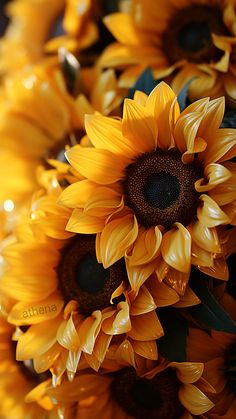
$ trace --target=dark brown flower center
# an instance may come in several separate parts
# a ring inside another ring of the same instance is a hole
[[[158,374],[152,379],[141,378],[137,376],[135,370],[132,368],[125,368],[117,372],[112,383],[111,388],[113,396],[117,402],[126,413],[131,416],[138,419],[179,419],[183,413],[184,409],[180,403],[178,397],[179,383],[173,370],[169,368]]]
[[[94,236],[78,235],[68,246],[64,248],[61,254],[61,259],[57,269],[59,284],[66,302],[75,299],[78,303],[80,312],[86,315],[90,315],[95,310],[101,310],[109,306],[111,297],[114,291],[118,288],[122,281],[127,280],[124,262],[122,260],[117,262],[108,269],[104,269],[102,264],[98,263],[95,252],[95,241]],[[122,296],[113,301],[117,303]]]
[[[203,171],[200,163],[197,159],[190,164],[182,164],[181,155],[177,150],[164,151],[159,149],[153,152],[144,154],[140,156],[126,168],[126,175],[124,181],[124,191],[126,204],[132,208],[139,221],[143,226],[148,227],[162,224],[165,228],[169,228],[173,223],[178,222],[186,225],[195,218],[199,199],[199,194],[195,191],[194,183],[199,179],[203,177]]]
[[[223,22],[221,10],[215,7],[195,5],[181,10],[176,13],[170,21],[167,29],[163,35],[163,50],[167,56],[171,64],[183,59],[187,59],[188,61],[197,63],[208,62],[206,63],[217,62],[222,56],[224,52],[220,50],[213,44],[212,33],[220,35],[228,35],[228,31]]]
[[[236,300],[236,253],[233,253],[227,260],[227,262],[229,270],[229,279],[227,282],[226,287],[229,294]]]
[[[236,340],[229,348],[226,355],[225,374],[227,380],[227,384],[230,391],[235,397],[236,395]]]

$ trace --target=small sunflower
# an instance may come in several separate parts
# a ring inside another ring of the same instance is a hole
[[[215,406],[210,412],[206,413],[206,418],[212,419],[217,417],[222,418],[231,418],[235,417],[236,403],[236,335],[214,331],[208,333],[202,330],[194,329],[189,329],[188,346],[188,357],[196,362],[204,362],[205,365],[203,377],[215,388],[216,393],[210,396],[215,405]],[[235,302],[234,304],[234,315],[235,313]]]
[[[134,100],[125,99],[123,119],[119,120],[98,115],[87,115],[85,123],[87,134],[94,148],[72,147],[66,154],[70,164],[85,178],[65,188],[60,198],[61,204],[74,209],[67,227],[68,231],[84,234],[97,234],[96,241],[97,258],[107,268],[124,256],[131,286],[135,291],[154,271],[159,282],[164,281],[183,296],[188,282],[191,265],[195,265],[202,270],[206,269],[211,274],[227,279],[227,273],[222,277],[222,265],[226,264],[222,255],[221,236],[219,226],[235,222],[235,205],[236,191],[234,179],[236,167],[234,162],[225,162],[236,154],[236,131],[232,129],[219,129],[224,111],[223,99],[212,100],[202,99],[189,106],[181,114],[173,91],[164,83],[160,83],[148,97],[143,93],[137,91]]]
[[[49,394],[54,398],[59,401],[63,399],[69,404],[77,403],[77,409],[74,414],[75,418],[95,418],[104,417],[105,413],[107,419],[124,419],[133,418],[144,419],[145,417],[159,419],[183,419],[192,418],[192,415],[202,415],[213,407],[213,403],[205,395],[201,390],[201,377],[203,370],[203,364],[197,363],[171,363],[165,362],[142,376],[138,376],[132,367],[123,368],[117,372],[107,375],[102,375],[86,374],[76,377],[73,383],[64,382],[59,388],[53,389],[49,389]]]
[[[26,363],[15,361],[15,348],[16,344],[12,337],[14,330],[13,326],[7,323],[1,315],[0,320],[0,340],[1,344],[0,349],[0,392],[1,396],[0,417],[3,419],[10,419],[14,418],[23,419],[27,418],[31,419],[36,418],[56,418],[53,404],[46,392],[47,387],[51,387],[51,378],[45,374],[36,374],[29,359]]]
[[[42,372],[50,368],[58,380],[67,368],[71,380],[80,366],[80,360],[95,369],[99,369],[114,335],[128,340],[136,352],[149,359],[157,359],[156,340],[164,333],[155,311],[157,306],[178,302],[179,296],[161,284],[156,288],[158,296],[152,297],[148,284],[135,293],[130,290],[124,260],[120,260],[106,269],[96,260],[95,239],[92,235],[76,235],[64,230],[72,211],[57,205],[57,200],[62,188],[54,177],[52,190],[47,194],[37,194],[32,204],[31,221],[24,220],[24,224],[17,227],[17,241],[2,250],[7,266],[0,285],[2,293],[15,300],[8,315],[9,322],[17,326],[29,326],[28,330],[18,338],[17,359],[22,360],[33,359],[36,371]],[[188,301],[183,301],[182,305],[189,305]],[[190,300],[197,297],[190,295]]]
[[[146,66],[150,66],[157,80],[171,75],[172,87],[177,91],[193,78],[189,92],[192,100],[206,96],[217,97],[225,94],[235,101],[236,74],[235,59],[236,36],[235,27],[236,17],[234,0],[223,1],[219,0],[185,0],[180,2],[176,0],[159,1],[151,0],[133,0],[131,14],[117,13],[112,14],[103,19],[106,25],[118,42],[114,43],[105,50],[100,62],[103,67],[112,66],[125,69],[121,79],[121,86],[131,86]]]
[[[122,10],[127,10],[127,5],[128,1],[121,0],[112,4],[110,0],[80,0],[76,1],[72,0],[50,0],[50,4],[47,0],[15,0],[8,3],[6,11],[10,21],[5,34],[1,41],[1,54],[0,67],[3,71],[12,73],[25,66],[38,63],[50,54],[56,54],[59,47],[63,47],[70,51],[75,51],[79,56],[82,51],[81,64],[86,56],[83,51],[95,44],[102,38],[106,45],[110,33],[105,34],[101,33],[101,26],[105,29],[102,23],[102,17],[111,12]],[[95,50],[92,55],[93,61],[96,57]]]

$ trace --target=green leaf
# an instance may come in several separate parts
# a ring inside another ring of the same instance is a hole
[[[218,331],[232,333],[236,333],[236,325],[229,315],[217,301],[213,294],[209,291],[208,282],[209,277],[203,273],[194,269],[190,279],[190,286],[201,301],[200,304],[189,309],[189,311],[193,318],[202,326],[206,328],[211,329]]]
[[[134,85],[129,91],[128,97],[131,98],[133,98],[135,91],[138,90],[143,92],[149,95],[154,88],[158,83],[159,81],[154,80],[151,69],[148,67],[141,75],[135,83]]]
[[[162,326],[164,330],[165,335],[159,339],[157,341],[158,350],[161,355],[171,361],[182,362],[186,361],[186,348],[188,332],[188,323],[186,319],[181,315],[180,310],[172,307],[157,309],[157,314]]]

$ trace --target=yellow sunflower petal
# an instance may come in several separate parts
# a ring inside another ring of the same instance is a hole
[[[228,280],[229,276],[229,272],[227,263],[224,257],[220,258],[213,259],[213,262],[212,266],[198,266],[199,270],[200,270],[210,276],[211,276],[216,279],[220,279],[226,281]]]
[[[28,325],[40,323],[47,320],[52,319],[58,316],[64,305],[64,301],[61,296],[57,291],[49,297],[43,300],[32,303],[26,302],[21,302],[21,301],[14,305],[8,317],[8,321],[16,325]]]
[[[133,366],[135,369],[136,367],[136,366],[134,354],[134,350],[132,344],[128,341],[130,340],[125,339],[120,345],[117,350],[115,356],[116,359],[118,363],[121,363],[122,365]]]
[[[101,328],[102,320],[102,316],[101,312],[98,310],[93,312],[91,316],[87,317],[82,323],[78,330],[78,334],[80,339],[80,348],[86,353],[91,354],[93,350],[95,343],[96,339]]]
[[[164,332],[162,327],[154,310],[150,312],[142,315],[132,317],[132,328],[128,334],[129,337],[135,340],[142,341],[148,341],[155,340],[163,336]]]
[[[104,227],[105,219],[92,216],[82,212],[81,210],[77,210],[75,209],[72,214],[72,215],[69,220],[66,227],[67,230],[72,232],[84,234],[94,234],[102,231],[103,227]]]
[[[129,306],[127,302],[125,301],[126,302],[122,302],[118,303],[116,312],[114,313],[112,317],[103,321],[102,329],[106,334],[115,335],[124,333],[128,332],[131,328],[131,325],[129,311]]]
[[[216,162],[220,163],[231,158],[235,156],[236,152],[236,133],[235,129],[227,128],[221,128],[212,138],[211,142],[209,143],[205,151],[200,156],[204,159],[205,165]]]
[[[221,123],[224,116],[225,106],[225,99],[226,98],[222,97],[210,101],[207,108],[206,113],[203,118],[200,125],[198,135],[208,140],[213,138],[215,131],[219,128]]]
[[[162,282],[160,283],[155,275],[153,275],[147,282],[147,286],[149,291],[150,291],[157,306],[158,307],[163,307],[177,303],[179,300],[179,296],[176,291],[168,286]]]
[[[156,121],[158,129],[158,144],[160,148],[168,148],[172,143],[172,134],[173,136],[172,127],[172,122],[170,119],[170,110],[172,107],[173,102],[174,104],[174,109],[172,113],[174,121],[175,123],[180,113],[178,102],[174,100],[176,100],[176,96],[170,87],[165,83],[161,81],[154,89],[149,96],[146,103],[146,107],[152,112]]]
[[[139,34],[134,25],[131,15],[123,13],[114,13],[107,16],[103,19],[104,23],[109,30],[118,41],[125,44],[137,46],[138,47],[140,39]]]
[[[33,358],[42,354],[50,349],[56,342],[56,336],[57,330],[61,322],[61,316],[58,316],[57,318],[46,321],[36,325],[31,326],[19,339],[18,341],[16,355],[17,360],[25,360]]]
[[[122,132],[122,124],[120,120],[114,119],[105,116],[94,114],[96,115],[86,115],[85,120],[85,124],[86,130],[91,142],[96,148],[101,149],[107,150],[115,154],[122,155],[125,160],[125,156],[132,157],[135,153],[135,146],[130,139],[123,137]]]
[[[166,284],[175,290],[179,295],[183,296],[185,293],[186,288],[188,283],[190,273],[189,272],[185,273],[186,272],[181,272],[172,268],[171,267],[168,271],[166,276],[164,280]]]
[[[222,224],[226,224],[230,222],[230,220],[228,216],[224,213],[214,200],[207,195],[204,194],[200,196],[200,198],[203,202],[202,206],[199,206],[197,210],[197,215],[200,222],[204,225],[209,228],[215,227]]]
[[[162,241],[161,247],[161,251],[163,258],[168,265],[172,267],[181,272],[188,273],[190,269],[191,263],[191,236],[187,229],[183,225],[179,223],[175,223],[176,228],[169,231],[164,234]]]
[[[204,364],[202,363],[183,362],[181,363],[176,362],[172,362],[168,365],[176,369],[176,374],[178,378],[182,383],[189,384],[196,382],[202,376],[204,368]]]
[[[149,109],[142,106],[137,103],[133,100],[129,99],[125,99],[124,104],[123,116],[122,125],[122,130],[124,137],[129,139],[132,143],[134,148],[135,148],[136,152],[141,153],[149,152],[156,148],[157,142],[157,127],[156,122],[153,115]]]
[[[205,177],[209,180],[208,181],[207,183],[204,178],[200,179],[199,180],[195,182],[195,188],[199,193],[205,192],[211,190],[216,186],[220,184],[225,182],[232,177],[231,173],[227,168],[222,165],[214,163],[213,163],[206,166],[204,172]]]
[[[209,410],[214,406],[214,403],[198,389],[198,388],[191,384],[186,384],[180,388],[179,393],[179,398],[184,407],[191,413],[194,415],[199,415],[203,414]]]
[[[79,335],[78,334],[76,329],[76,325],[75,325],[73,320],[73,316],[71,315],[68,321],[64,321],[60,326],[57,333],[57,341],[64,347],[69,350],[74,352],[78,351],[80,343]]]
[[[117,209],[120,208],[121,210],[124,205],[120,194],[113,190],[108,188],[102,187],[97,187],[94,191],[94,193],[89,197],[84,206],[84,212],[88,215],[99,217],[104,217],[109,215]]]
[[[138,224],[136,218],[132,214],[128,214],[121,218],[109,222],[104,228],[101,234],[99,246],[100,250],[99,254],[100,254],[102,262],[105,268],[107,268],[113,264],[122,257],[135,240],[138,234]]]
[[[110,343],[112,339],[112,335],[108,335],[100,331],[99,335],[97,338],[93,352],[96,357],[100,363],[100,364],[103,362],[109,347]]]
[[[218,235],[216,228],[212,227],[213,228],[208,228],[208,227],[197,220],[198,221],[194,222],[191,228],[189,227],[192,239],[192,241],[198,245],[201,248],[209,252],[218,253],[222,252],[221,251],[221,247]]]
[[[139,234],[134,244],[133,249],[130,255],[126,255],[130,265],[141,265],[150,262],[153,258],[157,256],[161,244],[162,236],[160,229],[158,227],[154,227],[147,230],[140,228],[139,230]]]
[[[138,295],[135,300],[132,304],[131,313],[133,315],[137,315],[149,312],[153,310],[157,307],[151,294],[144,284],[140,289]]]
[[[83,207],[83,206],[93,192],[96,186],[96,184],[86,179],[85,180],[81,180],[80,182],[73,183],[63,190],[58,200],[59,204],[65,205],[67,207],[72,208],[76,208]]]
[[[126,267],[129,280],[132,290],[137,291],[145,281],[149,278],[151,274],[155,271],[157,263],[155,260],[143,265],[131,265],[129,259],[127,259],[126,262]]]
[[[135,352],[146,359],[155,360],[157,360],[158,355],[157,350],[157,346],[156,342],[152,340],[153,341],[144,341],[146,342],[138,341],[133,341],[132,344],[133,347]]]
[[[103,185],[114,183],[122,178],[124,165],[119,157],[119,160],[114,154],[107,150],[100,150],[92,148],[81,148],[73,147],[66,152],[66,156],[73,167],[80,173],[84,176],[90,180],[95,182],[99,184],[105,184]]]

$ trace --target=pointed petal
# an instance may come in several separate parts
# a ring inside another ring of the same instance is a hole
[[[124,256],[129,247],[135,240],[138,234],[138,224],[136,218],[131,214],[129,214],[117,219],[109,222],[104,228],[101,234],[100,241],[100,251],[99,253],[101,257],[102,262],[105,268],[108,268],[118,260]]]
[[[222,224],[226,224],[230,222],[230,220],[228,216],[224,213],[214,200],[207,195],[204,194],[200,196],[200,200],[204,201],[203,202],[203,205],[198,207],[197,211],[197,215],[200,222],[204,225],[209,228],[215,227]]]
[[[17,346],[16,356],[17,360],[24,360],[31,359],[40,355],[49,350],[56,342],[56,336],[57,330],[62,320],[61,316],[59,316],[55,319],[52,319],[48,321],[32,326],[19,338]]]
[[[79,348],[80,340],[73,320],[73,316],[72,313],[68,321],[64,321],[60,326],[57,333],[57,340],[60,344],[61,345],[70,351],[76,352]]]
[[[165,83],[161,81],[154,89],[149,96],[147,100],[146,106],[153,115],[156,121],[158,129],[158,143],[159,147],[165,149],[169,147],[172,143],[172,124],[175,123],[180,113],[178,102],[176,100],[176,95],[169,86]]]
[[[103,228],[105,223],[105,219],[101,217],[102,218],[93,217],[95,216],[88,215],[80,210],[75,209],[72,214],[67,224],[66,229],[66,230],[71,231],[76,233],[87,234],[93,234],[101,232]]]
[[[176,369],[176,374],[178,378],[182,383],[189,384],[193,383],[200,379],[203,373],[204,368],[204,364],[202,363],[182,362],[180,363],[176,362],[172,362],[168,365]]]
[[[187,229],[183,225],[179,223],[175,223],[177,228],[171,230],[164,234],[162,241],[161,248],[161,252],[164,259],[167,264],[172,267],[181,272],[188,273],[190,269],[191,263],[191,236]]]
[[[179,297],[176,291],[168,286],[164,283],[162,282],[160,283],[157,278],[154,274],[147,282],[147,287],[153,297],[154,300],[158,308],[159,307],[163,307],[177,303],[179,301]]]
[[[40,323],[47,320],[52,319],[58,316],[64,305],[64,301],[61,296],[59,292],[54,293],[44,300],[32,303],[26,302],[19,302],[14,305],[8,317],[8,321],[16,325],[28,325]]]
[[[153,341],[144,341],[146,342],[138,341],[133,341],[132,346],[133,344],[134,351],[139,355],[145,358],[145,359],[156,360],[157,360],[158,356],[157,350],[157,346],[156,341],[152,340]]]
[[[130,255],[126,255],[130,265],[140,265],[148,263],[152,260],[158,255],[161,242],[162,238],[162,234],[159,228],[155,227],[156,228],[150,228],[147,230],[140,228],[138,236],[134,244],[133,249]]]
[[[126,260],[126,267],[129,280],[131,287],[132,290],[137,291],[142,285],[150,276],[154,271],[155,271],[157,262],[155,260],[151,262],[149,262],[143,265],[134,265],[134,266],[130,264],[129,260]]]
[[[92,354],[96,339],[98,335],[101,328],[102,319],[102,315],[100,311],[99,310],[92,312],[92,315],[91,315],[84,320],[78,330],[78,334],[80,339],[80,349],[86,353],[91,354]]]
[[[176,307],[190,307],[198,304],[201,302],[199,298],[197,296],[191,289],[188,285],[185,292],[185,293],[178,302],[173,305]]]
[[[129,311],[129,306],[127,302],[125,301],[126,302],[121,302],[117,304],[117,309],[113,316],[103,321],[102,329],[104,333],[112,335],[116,335],[121,334],[128,332],[131,328],[130,316]]]
[[[221,247],[216,228],[209,228],[198,220],[192,225],[191,229],[189,226],[190,233],[192,238],[192,241],[198,245],[201,248],[209,252],[216,253],[220,253],[221,251]]]
[[[228,160],[236,155],[236,130],[229,128],[220,128],[215,134],[205,151],[201,154],[201,158],[205,161],[205,165],[216,162],[220,163],[221,162]]]
[[[140,289],[138,295],[132,304],[131,311],[131,315],[138,315],[149,312],[153,310],[157,307],[154,301],[152,296],[144,284]]]
[[[66,152],[66,155],[71,165],[80,173],[84,176],[90,180],[103,185],[114,183],[122,178],[123,174],[124,165],[121,159],[116,156],[111,152],[107,150],[101,150],[93,148],[73,147]]]
[[[126,339],[125,339],[118,348],[115,355],[116,359],[118,363],[123,365],[132,366],[135,368],[136,368],[134,353],[134,350],[130,342]]]
[[[195,182],[195,188],[199,193],[205,192],[211,190],[216,187],[216,186],[225,182],[232,177],[231,173],[227,168],[222,165],[214,163],[207,165],[204,170],[204,174],[208,181],[206,182],[204,178],[200,179],[199,180]]]
[[[88,215],[98,217],[106,217],[108,216],[119,208],[122,208],[124,206],[123,201],[121,194],[109,188],[103,187],[97,187],[93,194],[90,196],[84,206],[84,212]]]
[[[133,22],[133,20],[130,14],[122,13],[114,13],[105,17],[103,20],[104,23],[109,30],[118,41],[123,44],[138,46],[140,41],[140,37],[138,32]]]
[[[191,384],[186,384],[180,388],[179,393],[179,398],[184,407],[191,413],[194,415],[200,415],[208,411],[213,407],[214,407],[214,403],[198,389],[198,388]]]
[[[150,110],[137,103],[133,100],[129,99],[125,99],[124,104],[123,116],[122,125],[122,130],[124,137],[129,139],[138,154],[152,151],[156,149],[157,139],[157,128],[155,119]]]
[[[185,292],[188,282],[190,273],[181,272],[172,268],[170,268],[164,280],[166,284],[172,288],[181,296],[182,296],[186,293]]]
[[[134,157],[136,148],[135,146],[129,138],[123,137],[122,132],[122,124],[120,120],[114,119],[107,117],[95,114],[96,115],[86,115],[85,121],[85,125],[87,133],[92,143],[97,149],[101,149],[109,151],[115,154],[121,155],[124,159],[127,157]]]
[[[67,207],[72,208],[78,208],[83,207],[85,203],[91,195],[95,189],[97,185],[89,180],[86,179],[72,184],[65,188],[62,192],[58,200],[58,203]]]
[[[157,315],[155,311],[151,311],[151,312],[141,315],[132,317],[132,328],[131,330],[128,334],[129,337],[135,340],[142,341],[146,341],[155,340],[163,336],[164,332],[162,327],[158,319]]]

